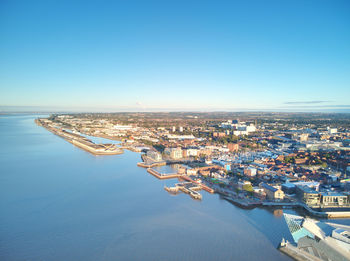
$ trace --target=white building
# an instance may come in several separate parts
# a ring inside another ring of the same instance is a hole
[[[162,160],[162,157],[160,153],[156,151],[152,150],[149,150],[147,153],[147,157],[148,157],[157,162]]]
[[[178,147],[179,148],[166,148],[164,151],[164,153],[170,157],[170,158],[175,159],[181,159],[183,155],[182,154],[182,149]]]
[[[130,125],[114,125],[113,128],[117,130],[130,130],[134,128]]]
[[[327,127],[328,132],[329,134],[333,134],[337,133],[337,128],[333,128]]]

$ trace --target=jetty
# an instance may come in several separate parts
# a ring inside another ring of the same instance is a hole
[[[152,168],[147,168],[147,172],[159,179],[163,180],[166,179],[170,179],[177,178],[181,180],[187,181],[187,182],[195,184],[201,188],[201,189],[206,191],[210,193],[215,193],[215,190],[209,187],[204,184],[198,182],[192,179],[186,175],[184,174],[174,173],[164,174],[166,173],[161,173]]]
[[[198,184],[194,184],[191,182],[183,182],[179,183],[176,183],[174,187],[169,187],[165,186],[164,189],[169,192],[172,193],[176,194],[180,191],[190,195],[193,199],[201,200],[202,199],[202,195],[197,191],[202,189]]]
[[[96,144],[87,138],[78,134],[72,133],[68,131],[61,128],[56,128],[52,126],[48,122],[48,120],[43,121],[40,119],[35,119],[36,124],[43,127],[54,134],[64,139],[70,143],[92,154],[97,155],[115,155],[123,153],[123,149],[119,148],[116,144]]]

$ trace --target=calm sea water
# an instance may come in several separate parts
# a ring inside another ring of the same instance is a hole
[[[214,195],[203,192],[203,201],[194,201],[188,195],[182,194],[174,196],[167,193],[162,187],[170,181],[159,181],[135,164],[140,160],[140,154],[127,151],[123,155],[107,156],[94,156],[76,147],[33,123],[36,116],[30,115],[0,116],[0,260],[202,260],[291,260],[275,249],[283,236],[291,241],[288,229],[279,210],[275,211],[262,209],[244,210],[236,207]]]

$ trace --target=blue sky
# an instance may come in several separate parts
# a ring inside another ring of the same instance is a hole
[[[2,1],[0,6],[0,106],[58,108],[66,108],[78,110],[243,110],[303,110],[308,111],[350,109],[350,1],[296,1],[206,1],[202,0],[194,1],[131,1]]]

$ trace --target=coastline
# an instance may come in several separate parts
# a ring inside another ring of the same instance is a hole
[[[168,164],[166,161],[159,162],[145,163],[143,155],[141,157],[143,161],[136,164],[140,167],[146,168],[148,173],[159,179],[171,179],[176,178],[181,179],[201,185],[202,189],[210,193],[217,193],[225,200],[238,207],[245,209],[253,209],[257,207],[271,208],[278,207],[301,208],[314,217],[331,219],[338,218],[350,218],[350,211],[317,211],[300,202],[285,203],[283,202],[249,202],[246,200],[238,198],[218,190],[197,182],[185,175],[177,173],[171,174],[172,175],[161,174],[153,169],[153,167],[164,166]],[[118,155],[124,153],[123,148],[117,148],[112,151],[95,150],[94,146],[100,146],[93,143],[84,137],[77,134],[71,134],[61,132],[42,123],[39,119],[35,119],[35,123],[40,126],[43,127],[54,134],[64,139],[70,143],[96,156],[101,155]],[[139,152],[128,148],[123,147],[133,152]],[[67,135],[72,135],[74,138],[67,137]],[[110,139],[111,138],[104,135],[104,138]]]

